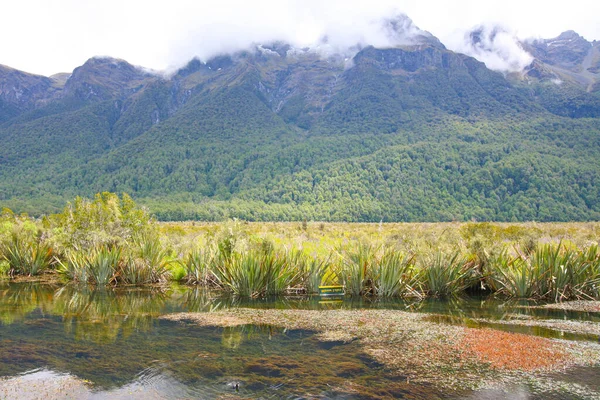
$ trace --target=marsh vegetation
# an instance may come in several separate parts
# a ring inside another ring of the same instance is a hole
[[[350,296],[403,297],[442,297],[478,292],[508,297],[545,299],[555,302],[574,299],[591,300],[600,298],[600,223],[511,224],[489,223],[379,224],[329,224],[314,222],[292,223],[247,223],[235,220],[224,223],[158,223],[128,196],[102,192],[93,199],[78,198],[66,206],[62,213],[34,219],[4,209],[0,218],[0,269],[6,277],[56,275],[63,280],[99,286],[144,285],[175,281],[223,290],[238,296],[252,298],[290,293],[312,294],[323,284],[342,284]]]

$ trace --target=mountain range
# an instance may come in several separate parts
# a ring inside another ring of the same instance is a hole
[[[262,43],[244,51],[220,55],[204,61],[194,59],[172,74],[156,73],[110,57],[94,57],[70,73],[44,77],[0,66],[0,205],[35,215],[57,211],[71,198],[101,191],[127,192],[162,219],[222,219],[236,217],[251,220],[431,221],[464,220],[536,221],[600,220],[600,42],[589,42],[571,30],[555,38],[520,41],[517,46],[531,58],[521,70],[495,71],[473,57],[449,50],[430,33],[420,30],[403,14],[380,22],[389,42],[385,47],[361,44],[340,51],[329,44],[326,36],[316,47],[299,49],[283,42]],[[493,44],[500,28],[472,30],[465,39],[474,51],[503,55]]]

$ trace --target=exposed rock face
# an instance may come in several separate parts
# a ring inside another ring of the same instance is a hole
[[[72,96],[82,100],[104,100],[112,98],[120,98],[129,96],[142,88],[145,83],[154,78],[154,76],[130,64],[125,61],[106,57],[97,57],[89,60],[83,65],[75,69],[70,77],[65,84],[63,96],[67,97]]]
[[[560,34],[558,37],[550,39],[541,39],[523,43],[524,47],[537,59],[545,63],[571,70],[575,72],[580,72],[582,65],[593,45],[574,31],[567,31]]]
[[[60,91],[60,84],[51,78],[27,73],[4,66],[0,64],[0,99],[8,103],[27,109],[39,102],[52,97],[58,91]]]

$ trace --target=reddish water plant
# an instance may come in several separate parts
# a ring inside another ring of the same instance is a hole
[[[501,331],[490,329],[479,329],[467,328],[461,344],[463,349],[475,356],[478,360],[489,363],[491,367],[509,370],[517,370],[530,371],[555,368],[559,368],[567,362],[568,356],[559,344],[549,339],[528,335]]]

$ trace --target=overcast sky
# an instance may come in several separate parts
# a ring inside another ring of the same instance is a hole
[[[430,31],[451,49],[462,50],[460,40],[468,29],[483,22],[501,24],[519,37],[554,37],[563,31],[573,29],[589,40],[600,40],[600,0],[547,1],[527,0],[407,0],[288,0],[166,0],[104,0],[100,1],[78,0],[4,0],[0,9],[3,17],[0,26],[0,63],[29,72],[46,75],[71,71],[92,56],[103,55],[122,58],[134,64],[158,70],[163,70],[179,66],[195,56],[206,58],[215,53],[244,48],[250,43],[281,39],[306,47],[326,34],[333,34],[348,41],[369,38],[373,20],[394,12],[404,12],[422,29]],[[513,62],[518,66],[524,62],[518,55]]]

